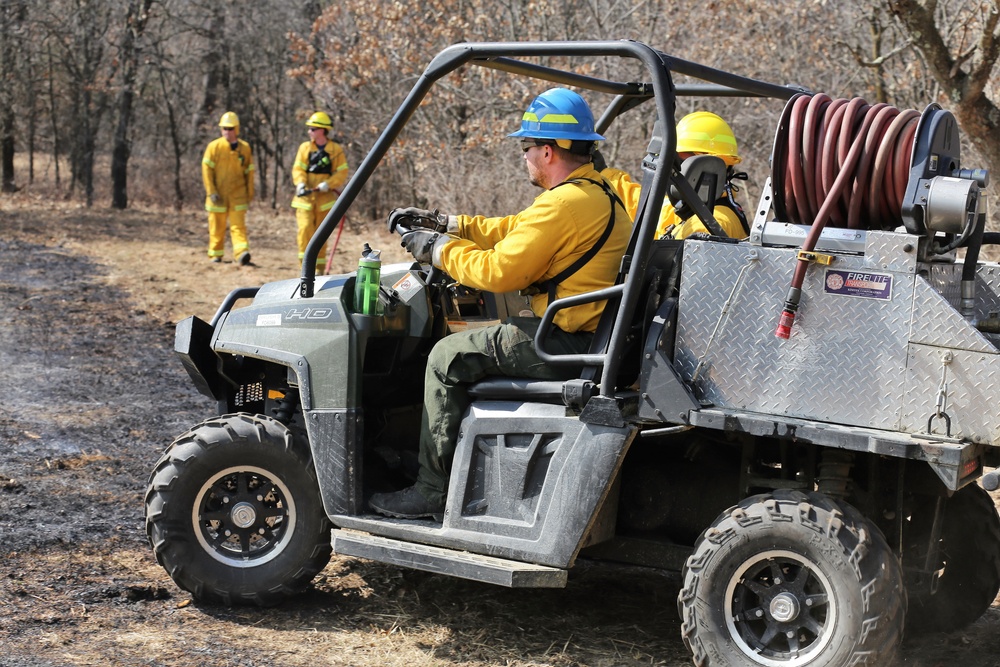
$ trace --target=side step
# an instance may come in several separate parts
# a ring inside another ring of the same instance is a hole
[[[359,557],[390,564],[514,588],[565,588],[568,574],[566,570],[432,546],[405,542],[358,532],[332,529],[332,550],[339,554]]]

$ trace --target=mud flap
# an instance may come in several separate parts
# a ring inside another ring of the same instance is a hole
[[[463,423],[453,467],[444,529],[479,533],[490,554],[561,568],[570,567],[609,490],[635,432],[632,426],[614,427],[584,423],[560,405],[491,401],[473,403]]]
[[[176,324],[174,348],[197,390],[202,394],[222,401],[225,397],[223,389],[224,383],[218,371],[218,357],[211,347],[211,341],[214,331],[213,327],[196,316],[191,316]]]

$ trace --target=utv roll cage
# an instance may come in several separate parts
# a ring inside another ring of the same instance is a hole
[[[564,86],[572,86],[615,96],[597,121],[597,132],[604,132],[619,115],[652,99],[662,128],[658,152],[650,154],[643,164],[643,194],[629,246],[622,263],[623,280],[609,288],[556,301],[548,305],[535,344],[546,363],[597,367],[605,377],[616,377],[622,362],[622,350],[638,302],[661,205],[669,187],[673,186],[703,221],[713,216],[685,179],[680,178],[676,156],[675,115],[676,96],[763,97],[787,100],[804,89],[758,81],[676,58],[636,41],[615,41],[569,42],[462,43],[444,49],[430,62],[345,187],[341,195],[309,243],[303,259],[299,291],[301,298],[311,298],[314,292],[315,266],[318,253],[436,81],[466,65],[485,67]],[[543,344],[555,313],[564,307],[602,300],[617,300],[620,306],[603,352],[557,356],[546,354]],[[596,57],[607,56],[635,58],[645,66],[650,81],[620,82],[579,74],[518,59],[547,56],[568,57]],[[685,75],[704,83],[674,85],[672,73]],[[601,383],[600,394],[606,399],[613,398],[614,382]]]

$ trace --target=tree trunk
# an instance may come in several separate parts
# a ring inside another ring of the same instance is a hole
[[[133,95],[130,84],[126,84],[119,97],[118,110],[118,122],[115,134],[111,165],[112,191],[112,207],[122,210],[128,207],[127,177],[130,148],[128,138],[128,131],[133,99]]]
[[[61,183],[59,157],[59,141],[54,139],[58,136],[58,124],[57,119],[58,109],[56,101],[56,96],[53,77],[49,75],[48,80],[49,114],[52,127],[51,128],[53,140],[52,145],[54,172],[56,189],[59,189]],[[52,56],[51,45],[47,47],[48,61],[48,71],[53,72],[53,60]]]
[[[204,65],[205,69],[202,100],[192,119],[192,137],[199,137],[201,126],[210,113],[217,109],[218,103],[218,90],[227,90],[229,85],[228,62],[228,47],[225,38],[225,19],[222,7],[215,5],[213,9],[213,14],[206,29],[211,48],[204,58]]]
[[[14,164],[15,146],[15,82],[18,76],[17,65],[18,40],[15,29],[23,19],[22,7],[19,3],[5,2],[0,7],[0,77],[4,82],[4,88],[0,93],[0,188],[4,192],[16,192]]]
[[[122,74],[122,85],[118,102],[118,120],[112,153],[111,175],[112,179],[112,207],[118,209],[126,209],[128,204],[127,182],[130,145],[128,133],[134,101],[134,89],[139,70],[140,48],[136,42],[142,38],[148,20],[149,10],[153,0],[130,0],[126,14],[121,46]]]
[[[926,3],[919,0],[886,0],[887,7],[899,20],[916,48],[922,53],[934,77],[955,108],[955,115],[962,129],[973,141],[980,152],[988,161],[988,167],[993,174],[1000,173],[1000,108],[986,95],[986,85],[1000,54],[997,32],[998,18],[995,10],[986,14],[981,24],[970,24],[962,27],[973,33],[978,32],[976,49],[959,58],[954,57],[944,31],[936,25],[935,3]]]
[[[15,146],[14,132],[15,128],[15,115],[12,108],[8,107],[3,110],[0,122],[0,173],[2,173],[2,191],[8,193],[16,191],[14,164]]]

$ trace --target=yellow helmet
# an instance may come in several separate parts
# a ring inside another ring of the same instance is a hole
[[[703,111],[697,111],[683,117],[678,123],[676,128],[677,136],[677,145],[676,149],[678,153],[698,153],[715,155],[721,158],[727,165],[732,166],[740,162],[735,135],[729,125],[720,117],[714,113]]]
[[[332,122],[328,114],[324,112],[314,112],[306,122],[306,126],[309,127],[323,128],[328,130],[332,129]]]
[[[219,127],[233,127],[239,130],[240,123],[237,115],[233,112],[227,111],[222,116],[219,122]]]

